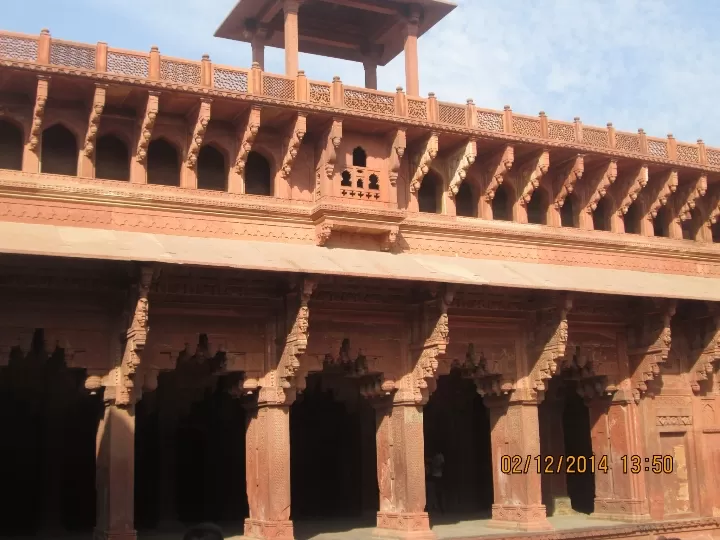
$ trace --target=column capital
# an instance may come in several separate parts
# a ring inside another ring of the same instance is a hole
[[[303,4],[304,0],[282,0],[283,4],[283,8],[284,13],[297,13],[302,4]]]

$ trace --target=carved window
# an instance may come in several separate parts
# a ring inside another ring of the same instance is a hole
[[[593,225],[594,230],[610,231],[609,220],[609,212],[607,200],[603,198],[599,200],[595,209],[592,213]]]
[[[379,179],[377,175],[373,174],[372,173],[369,177],[369,183],[368,188],[372,190],[379,190]]]
[[[574,194],[569,194],[566,198],[563,205],[560,210],[561,226],[564,227],[576,227],[575,210],[576,203],[575,199]]]
[[[667,207],[663,206],[658,211],[656,216],[653,220],[653,235],[657,237],[669,237],[668,224],[669,221],[668,216]]]
[[[149,184],[153,184],[171,186],[180,186],[180,156],[176,147],[164,139],[157,139],[150,142],[147,153],[147,180]]]
[[[23,148],[23,132],[18,126],[11,122],[4,120],[0,120],[0,169],[6,169],[21,170],[22,166]]]
[[[95,156],[96,178],[123,181],[128,181],[130,174],[130,156],[128,148],[124,141],[114,135],[105,135],[97,138],[96,145]]]
[[[527,213],[528,223],[537,224],[546,224],[547,211],[549,202],[545,190],[540,188],[535,190],[532,194],[531,198],[527,206]]]
[[[441,188],[442,182],[439,176],[431,170],[424,178],[417,194],[418,197],[419,211],[429,213],[440,213],[441,208],[440,199],[442,192]]]
[[[353,151],[352,159],[354,167],[359,167],[363,168],[367,167],[367,155],[365,151],[362,147],[358,146]]]
[[[59,123],[43,131],[42,138],[41,163],[41,172],[45,173],[66,175],[73,176],[77,176],[78,156],[78,149],[76,137],[69,129]]]
[[[628,210],[623,219],[624,223],[624,228],[626,233],[635,234],[639,234],[639,225],[640,220],[639,209],[637,203],[634,203],[629,206]]]
[[[456,206],[456,215],[467,217],[477,217],[477,206],[471,186],[467,182],[463,182],[460,186],[459,190],[455,198]]]
[[[512,208],[511,204],[512,198],[510,192],[510,188],[505,184],[501,184],[498,188],[492,202],[492,215],[494,220],[512,221]]]
[[[197,163],[197,187],[200,189],[220,191],[226,191],[228,172],[225,155],[213,146],[207,145],[203,145],[199,151]]]
[[[363,178],[358,178],[356,182],[356,187],[362,189],[364,188],[364,182]]]
[[[266,158],[261,154],[252,150],[248,156],[245,171],[245,194],[272,196],[273,192],[271,169],[270,164]]]
[[[350,187],[352,187],[351,173],[346,170],[341,173],[341,186]]]

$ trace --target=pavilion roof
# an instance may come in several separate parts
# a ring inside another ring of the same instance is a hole
[[[454,9],[456,4],[447,0],[305,0],[301,5],[298,18],[299,30],[299,52],[361,62],[369,56],[373,57],[380,66],[385,65],[404,50],[403,28],[413,6],[420,7],[419,36],[426,32]],[[240,0],[217,30],[214,36],[241,41],[250,42],[257,28],[266,32],[265,44],[272,47],[284,48],[284,31],[283,0]]]

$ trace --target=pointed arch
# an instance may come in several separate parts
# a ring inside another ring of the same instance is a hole
[[[228,171],[227,159],[224,153],[212,144],[207,144],[202,146],[198,154],[197,167],[197,185],[198,189],[212,190],[217,191],[227,191]]]
[[[22,128],[16,123],[4,118],[0,118],[0,169],[22,170],[22,164],[24,141]]]
[[[77,139],[74,133],[62,123],[57,123],[45,129],[42,134],[41,163],[41,173],[66,175],[71,176],[77,176],[78,160],[79,155]]]
[[[365,150],[360,146],[353,149],[352,158],[352,162],[354,167],[359,167],[363,168],[367,167],[367,154]]]
[[[431,169],[424,177],[420,188],[417,193],[419,212],[434,213],[439,214],[441,211],[442,179],[438,173]]]
[[[129,181],[130,173],[130,154],[128,146],[123,139],[114,134],[106,134],[99,137],[96,142],[95,159],[95,174],[96,178],[103,179],[125,181]]]
[[[512,210],[513,198],[512,188],[506,183],[501,183],[496,191],[492,203],[492,215],[494,220],[512,221],[513,214]]]
[[[456,216],[473,217],[477,217],[478,206],[476,200],[476,198],[471,185],[466,181],[461,184],[458,192],[455,197],[456,211]]]
[[[245,194],[271,196],[273,195],[272,169],[269,161],[264,155],[256,151],[251,151],[248,156],[245,168]]]
[[[179,186],[181,166],[180,161],[180,154],[176,146],[164,138],[158,138],[150,142],[147,153],[147,180],[148,184],[164,185],[169,186]]]
[[[527,209],[528,223],[537,224],[547,224],[547,216],[550,199],[547,192],[544,188],[540,187],[533,191],[530,201],[528,202]]]

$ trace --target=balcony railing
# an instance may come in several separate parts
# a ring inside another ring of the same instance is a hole
[[[213,64],[206,55],[199,62],[161,56],[156,46],[147,53],[110,48],[104,43],[93,45],[53,39],[45,29],[39,36],[0,32],[0,59],[78,69],[93,72],[107,73],[140,79],[169,82],[185,86],[210,87],[221,91],[265,96],[290,102],[309,102],[333,108],[372,113],[384,116],[415,120],[453,127],[471,128],[482,131],[517,135],[524,138],[579,145],[599,150],[611,150],[659,159],[674,160],[680,163],[720,167],[720,148],[706,147],[700,139],[696,144],[678,142],[670,135],[665,139],[646,136],[642,129],[635,133],[616,131],[610,123],[605,127],[584,126],[578,118],[571,122],[549,120],[542,111],[537,117],[515,114],[507,105],[503,111],[477,108],[471,99],[464,105],[438,101],[432,92],[427,98],[407,97],[401,87],[394,93],[345,86],[337,76],[331,83],[308,80],[303,71],[295,78],[263,72],[256,63],[249,70]]]

